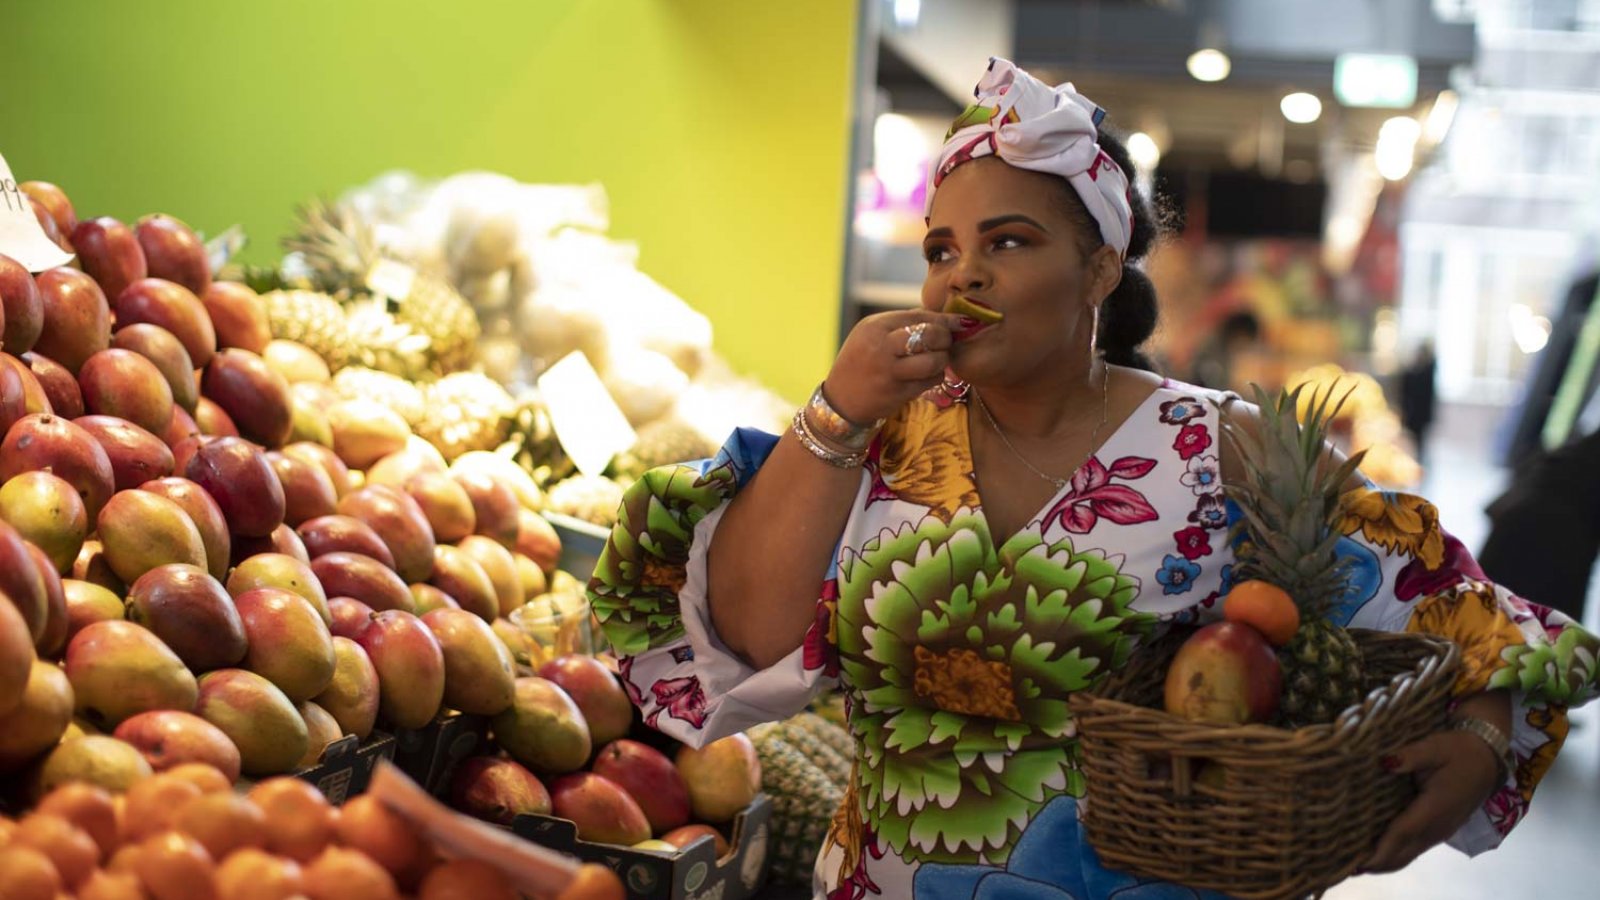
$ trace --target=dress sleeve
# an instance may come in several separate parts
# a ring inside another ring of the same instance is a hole
[[[1552,763],[1568,731],[1567,708],[1590,700],[1596,692],[1596,661],[1600,640],[1565,615],[1523,599],[1490,582],[1462,544],[1440,527],[1436,508],[1414,495],[1363,488],[1346,493],[1342,507],[1340,555],[1353,561],[1351,584],[1344,603],[1332,613],[1336,622],[1354,627],[1427,633],[1449,638],[1460,646],[1463,666],[1454,691],[1458,698],[1493,688],[1511,691],[1513,708],[1511,741],[1518,765],[1511,778],[1448,843],[1471,856],[1496,847],[1525,814],[1537,785]]]
[[[715,633],[707,599],[707,553],[728,503],[767,459],[778,440],[773,434],[740,428],[712,460],[652,469],[627,490],[617,520],[588,585],[588,595],[604,634],[618,656],[625,686],[650,726],[694,746],[800,712],[811,699],[837,683],[838,660],[831,633],[833,575],[818,587],[817,619],[800,647],[770,667],[756,670],[727,648]]]

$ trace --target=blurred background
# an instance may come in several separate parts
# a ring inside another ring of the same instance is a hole
[[[1156,353],[1169,376],[1213,387],[1355,384],[1340,432],[1348,448],[1368,450],[1366,473],[1385,487],[1416,490],[1438,503],[1442,523],[1479,555],[1488,574],[1534,599],[1597,622],[1587,599],[1599,540],[1596,366],[1600,340],[1600,3],[1593,0],[1127,0],[1120,2],[885,0],[867,5],[860,64],[858,146],[842,329],[863,314],[918,302],[924,176],[951,117],[969,102],[976,56],[993,47],[1049,83],[1069,81],[1103,108],[1145,173],[1140,183],[1169,214],[1172,236],[1147,262],[1163,303]],[[1352,879],[1329,897],[1594,897],[1600,865],[1590,845],[1600,823],[1600,730],[1585,710],[1529,817],[1499,851],[1469,862],[1453,850],[1437,849],[1400,874]]]
[[[85,216],[171,212],[210,237],[240,225],[245,263],[275,263],[306,198],[343,196],[374,217],[390,253],[422,233],[449,236],[463,210],[506,185],[589,185],[581,194],[540,194],[515,216],[533,277],[605,263],[649,278],[601,281],[565,271],[561,298],[532,280],[455,281],[484,322],[486,362],[511,360],[496,378],[514,390],[559,356],[516,343],[515,330],[565,314],[556,301],[603,304],[628,291],[645,298],[600,315],[632,320],[628,346],[595,365],[634,426],[669,408],[708,435],[749,411],[789,410],[808,393],[860,316],[917,303],[926,168],[990,55],[1005,55],[1049,82],[1070,81],[1104,108],[1144,172],[1139,184],[1168,212],[1172,235],[1147,263],[1164,305],[1154,353],[1170,376],[1215,387],[1353,384],[1338,432],[1347,448],[1368,450],[1366,473],[1384,487],[1420,490],[1497,581],[1597,625],[1591,590],[1600,524],[1600,0],[820,0],[800,6],[703,0],[484,0],[250,4],[0,0],[7,50],[0,57],[0,147],[17,178],[60,183]],[[1501,851],[1470,862],[1443,848],[1399,875],[1353,879],[1331,897],[1596,897],[1600,880],[1600,724],[1586,710],[1524,823]],[[710,373],[732,373],[776,403],[692,391]],[[660,298],[699,314],[668,340],[648,333]],[[446,224],[428,223],[449,175],[495,172],[451,196]],[[636,345],[654,347],[657,367],[627,369]],[[550,238],[575,231],[594,239],[579,248]]]

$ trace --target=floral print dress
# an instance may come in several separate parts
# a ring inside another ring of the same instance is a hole
[[[1146,399],[1027,526],[1014,535],[994,535],[985,520],[969,442],[967,406],[935,390],[904,408],[876,439],[833,565],[818,589],[815,621],[800,648],[765,670],[752,669],[717,640],[706,602],[706,554],[727,503],[758,469],[778,440],[768,433],[741,429],[712,461],[653,470],[630,489],[590,586],[591,601],[621,662],[628,689],[652,726],[694,745],[795,713],[823,690],[842,688],[858,753],[854,774],[815,871],[815,894],[833,900],[982,897],[1147,898],[1215,896],[1103,868],[1079,830],[1076,801],[1086,791],[1067,697],[1125,662],[1138,644],[1169,624],[1214,620],[1229,586],[1233,557],[1226,536],[1232,514],[1221,490],[1216,395],[1169,380]],[[1418,497],[1363,488],[1345,497],[1340,553],[1357,561],[1348,594],[1332,616],[1340,625],[1441,634],[1460,643],[1465,659],[1458,694],[1503,687],[1514,692],[1516,773],[1450,841],[1468,854],[1493,848],[1522,816],[1567,732],[1566,708],[1593,695],[1598,641],[1564,617],[1488,584],[1461,544],[1441,529],[1433,506]]]

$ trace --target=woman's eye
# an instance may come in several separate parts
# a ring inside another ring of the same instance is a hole
[[[926,261],[931,264],[943,261],[948,258],[948,253],[945,247],[938,246],[924,248],[923,254]]]
[[[998,249],[1013,249],[1025,246],[1026,241],[1019,237],[1011,235],[1004,235],[996,238],[993,243],[994,247]]]

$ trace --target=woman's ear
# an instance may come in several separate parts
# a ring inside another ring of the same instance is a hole
[[[1115,248],[1109,245],[1102,245],[1088,258],[1089,286],[1087,296],[1091,305],[1097,307],[1105,301],[1120,283],[1123,271],[1122,258]]]

